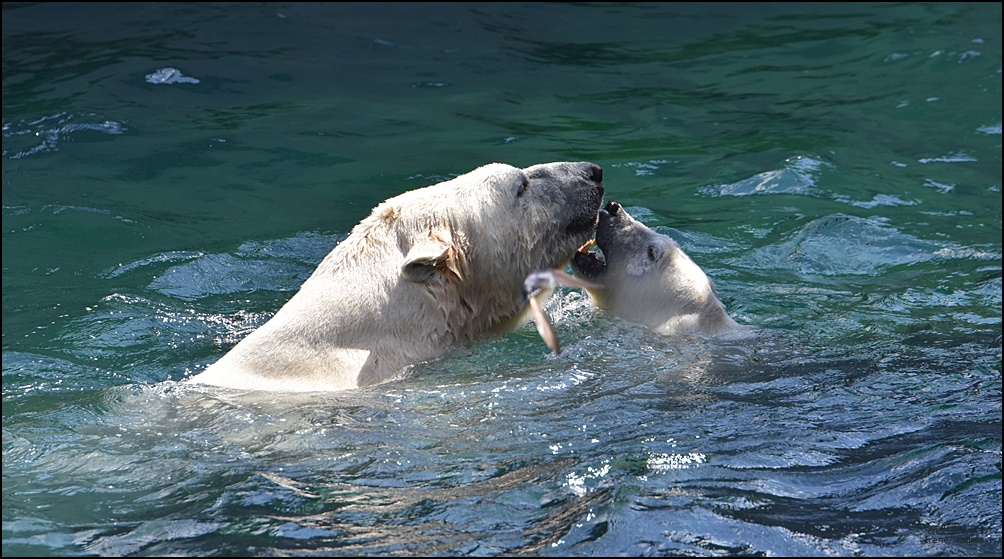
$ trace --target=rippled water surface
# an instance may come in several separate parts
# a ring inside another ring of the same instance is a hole
[[[26,4],[3,4],[3,555],[25,555],[883,555],[1000,555],[1001,551],[1001,6],[986,4]],[[379,201],[498,160],[520,166],[555,160],[588,160],[603,166],[607,195],[655,230],[672,236],[713,277],[732,315],[758,332],[750,341],[668,338],[593,311],[581,292],[564,290],[547,305],[566,351],[551,356],[531,326],[410,369],[404,377],[381,386],[333,394],[234,394],[182,384],[276,312],[330,249]]]

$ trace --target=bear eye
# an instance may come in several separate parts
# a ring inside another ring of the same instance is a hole
[[[518,198],[522,197],[528,188],[530,182],[528,177],[523,176],[520,184],[516,193],[516,197]]]

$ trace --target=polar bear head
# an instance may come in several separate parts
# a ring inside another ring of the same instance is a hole
[[[590,163],[557,162],[537,165],[522,169],[499,163],[487,165],[448,181],[402,194],[381,204],[353,232],[354,237],[365,238],[371,255],[382,242],[389,242],[387,249],[392,258],[399,254],[401,281],[422,286],[451,316],[450,323],[464,328],[459,338],[472,338],[482,331],[506,322],[521,304],[523,278],[532,270],[566,266],[577,248],[592,236],[603,194],[602,168]]]
[[[607,313],[645,325],[663,334],[690,333],[716,334],[739,326],[727,314],[711,281],[699,266],[689,258],[673,239],[652,230],[632,217],[617,202],[611,202],[599,213],[596,234],[596,245],[602,253],[602,259],[596,253],[578,252],[572,260],[572,269],[576,276],[598,284],[601,288],[587,290],[594,304]]]

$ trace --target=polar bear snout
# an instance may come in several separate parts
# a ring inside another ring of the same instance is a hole
[[[578,242],[573,250],[593,234],[604,193],[602,182],[604,172],[600,166],[590,162],[555,162],[531,166],[523,170],[532,183],[527,191],[525,203],[535,208],[550,207],[556,223],[561,229],[555,230],[550,234],[561,234]]]
[[[571,262],[573,272],[578,276],[585,278],[595,279],[602,275],[607,270],[607,258],[610,247],[616,238],[615,230],[627,215],[617,201],[609,201],[598,213],[595,230],[595,238],[591,245],[596,250],[587,250],[584,246],[575,253]]]

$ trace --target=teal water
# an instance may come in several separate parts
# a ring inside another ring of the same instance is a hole
[[[1001,541],[1001,4],[963,4],[3,4],[3,555],[868,555],[1000,555]],[[667,338],[594,312],[578,291],[561,292],[548,306],[566,351],[552,357],[531,327],[414,367],[405,378],[380,386],[338,394],[233,396],[176,384],[206,367],[283,304],[329,250],[380,200],[497,161],[523,166],[555,160],[588,160],[603,166],[607,195],[657,231],[671,235],[712,276],[732,316],[762,333],[750,343]]]

